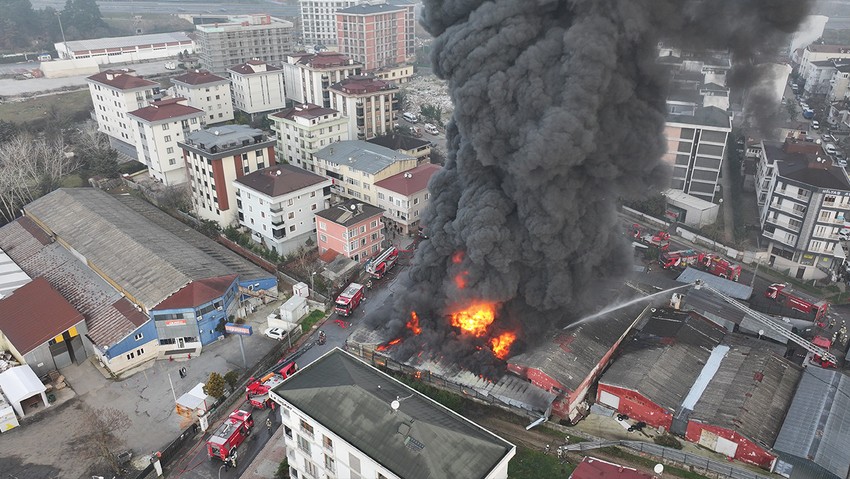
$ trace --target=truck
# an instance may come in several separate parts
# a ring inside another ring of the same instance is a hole
[[[732,263],[716,254],[710,253],[700,253],[698,260],[698,264],[699,268],[716,276],[734,281],[738,281],[742,270],[741,266]]]
[[[351,315],[358,306],[364,297],[364,286],[357,283],[351,283],[346,288],[336,299],[335,304],[335,310],[338,315],[347,317]]]
[[[366,269],[367,273],[374,279],[380,279],[396,264],[398,257],[398,251],[396,247],[390,246],[367,264]]]
[[[829,302],[815,298],[807,294],[793,289],[787,285],[782,283],[774,283],[765,290],[765,296],[775,300],[784,306],[801,312],[810,316],[809,319],[815,322],[821,322],[821,319],[825,317],[829,308]]]
[[[206,442],[208,455],[210,459],[216,458],[226,461],[233,457],[238,446],[243,443],[248,436],[250,436],[254,423],[251,413],[243,410],[237,409],[231,413],[229,417],[215,430]]]
[[[811,119],[814,118],[814,111],[810,109],[806,108],[807,109],[803,109],[802,114],[803,118],[807,119]]]
[[[643,229],[640,224],[634,223],[631,228],[631,234],[632,238],[644,244],[657,248],[662,251],[668,251],[670,244],[670,234],[665,231],[660,230],[653,234],[649,233],[644,233]]]
[[[679,269],[683,269],[689,266],[696,264],[701,254],[692,249],[686,249],[688,250],[668,251],[662,252],[659,258],[659,262],[663,269],[667,269],[674,268]]]
[[[297,371],[297,366],[294,361],[290,361],[282,366],[258,378],[250,378],[246,390],[246,398],[255,409],[264,409],[270,405],[269,391],[281,384],[285,380]]]

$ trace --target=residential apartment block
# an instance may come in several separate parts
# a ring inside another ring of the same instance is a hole
[[[213,23],[196,26],[196,45],[201,65],[214,73],[225,73],[227,69],[235,65],[244,63],[252,59],[257,59],[267,62],[283,63],[287,53],[294,50],[294,26],[292,22],[262,14],[230,16],[228,23]]]
[[[307,240],[315,241],[316,223],[316,213],[327,208],[330,203],[331,180],[291,165],[282,164],[257,171],[238,178],[233,182],[237,197],[239,224],[251,232],[252,239],[268,248],[276,250],[281,255],[289,254],[306,245]]]
[[[127,116],[133,121],[135,142],[139,161],[147,166],[149,175],[156,180],[168,186],[185,183],[188,179],[182,151],[177,142],[182,141],[191,132],[201,129],[201,120],[205,114],[202,110],[188,106],[186,98],[179,97],[152,102],[149,106],[130,112]]]
[[[160,88],[158,83],[138,77],[135,71],[130,69],[107,70],[88,77],[87,80],[99,131],[106,134],[112,139],[133,146],[136,142],[133,132],[133,123],[127,116],[130,112],[143,108],[158,97]]]
[[[668,114],[664,132],[667,142],[667,151],[661,158],[672,166],[673,172],[670,187],[676,189],[713,203],[718,192],[721,167],[726,155],[726,144],[728,136],[732,129],[730,116],[724,110],[713,107],[696,107],[690,112],[686,111]]]
[[[346,56],[335,52],[320,52],[315,54],[305,53],[298,53],[289,55],[286,62],[282,65],[285,81],[287,98],[299,103],[310,103],[329,108],[331,104],[329,89],[331,85],[338,83],[351,76],[361,74],[363,65],[355,62]]]
[[[270,398],[278,403],[291,478],[325,477],[387,479],[426,477],[504,479],[508,478],[508,465],[516,450],[515,446],[339,348],[335,348],[271,391]]]
[[[194,70],[171,79],[176,96],[187,98],[189,106],[203,110],[207,115],[201,120],[204,125],[208,125],[230,121],[234,119],[234,113],[229,80],[211,73],[205,70]]]
[[[233,180],[266,167],[275,165],[274,140],[266,138],[262,130],[251,128],[245,125],[224,125],[190,133],[179,145],[186,163],[191,187],[194,210],[199,218],[215,221],[223,228],[238,225],[237,202],[236,190],[232,185]]]
[[[407,20],[408,11],[413,12],[413,5],[394,5],[386,3],[373,4],[365,3],[337,10],[336,14],[338,50],[364,66],[366,71],[370,71],[385,67],[403,64],[412,57],[408,48],[408,37],[413,44],[413,32],[408,30],[409,26]]]
[[[389,230],[405,235],[417,232],[420,225],[421,214],[429,202],[430,196],[428,184],[432,176],[442,169],[439,165],[426,163],[409,170],[389,177],[375,183],[377,206],[385,210],[385,222]]]
[[[374,185],[379,181],[399,173],[410,170],[416,167],[418,163],[414,157],[397,152],[384,147],[359,140],[351,140],[335,143],[326,147],[314,154],[317,159],[316,172],[334,180],[333,192],[340,197],[359,200],[373,204],[377,204],[377,192]]]
[[[354,139],[360,139],[364,140],[392,132],[394,127],[398,88],[395,84],[369,76],[352,76],[330,87],[331,108],[336,109],[349,118],[349,138]]]
[[[348,140],[348,119],[335,110],[307,103],[269,115],[272,125],[277,137],[276,152],[278,159],[310,171],[316,171],[316,165],[315,154],[324,147],[336,142]]]
[[[280,68],[266,63],[255,59],[227,69],[230,76],[233,100],[235,107],[240,110],[251,115],[283,109],[286,104],[283,74]]]
[[[323,254],[330,250],[334,251],[355,261],[362,263],[379,253],[382,249],[384,237],[383,210],[372,205],[356,200],[350,199],[322,211],[316,213],[317,239],[319,253]]]
[[[361,3],[365,0],[299,0],[300,9],[302,38],[302,44],[311,49],[321,50],[323,48],[337,50],[337,45],[336,19],[335,14],[337,10]]]

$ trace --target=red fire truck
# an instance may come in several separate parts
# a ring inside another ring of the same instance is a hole
[[[251,378],[249,383],[246,387],[246,397],[251,404],[256,409],[263,409],[269,405],[269,391],[283,382],[283,381],[296,372],[297,366],[295,362],[289,362],[282,367],[266,374],[257,379]]]
[[[768,287],[765,293],[765,296],[776,300],[785,306],[812,316],[810,320],[818,322],[828,313],[829,303],[824,300],[820,300],[799,291],[794,290],[785,284],[776,283]]]
[[[234,454],[235,450],[249,436],[254,425],[253,417],[249,412],[242,410],[235,410],[230,415],[212,434],[207,441],[207,448],[209,459],[218,458],[225,461]]]
[[[810,361],[824,368],[833,368],[837,366],[834,362],[827,358],[815,353],[810,353]],[[812,339],[812,343],[826,351],[827,351],[831,348],[832,342],[827,338],[821,336],[817,336]]]
[[[341,316],[350,316],[364,298],[364,286],[357,283],[351,283],[346,288],[337,298],[335,302],[335,311]]]
[[[670,244],[670,234],[665,231],[658,231],[654,234],[644,233],[641,225],[634,223],[631,228],[631,234],[632,238],[650,246],[655,247],[663,251],[668,251]]]
[[[366,270],[373,279],[380,279],[396,264],[398,257],[398,249],[391,245],[388,249],[384,250],[381,254],[376,257],[367,265]]]
[[[682,269],[697,263],[700,254],[689,248],[688,250],[671,251],[664,252],[660,255],[659,260],[660,265],[665,269],[675,268]]]
[[[698,264],[700,268],[716,276],[738,282],[742,269],[740,265],[736,265],[716,254],[710,253],[700,253],[698,260]]]

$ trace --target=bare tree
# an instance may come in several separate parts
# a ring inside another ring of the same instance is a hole
[[[131,426],[131,422],[127,414],[120,410],[109,407],[103,407],[96,410],[88,408],[83,413],[85,428],[80,436],[82,440],[80,445],[83,452],[90,459],[97,462],[106,462],[116,475],[121,473],[121,465],[118,459],[118,454],[124,444],[124,440],[120,437],[122,432],[126,430]]]

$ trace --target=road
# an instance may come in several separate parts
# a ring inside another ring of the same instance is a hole
[[[412,123],[405,120],[399,115],[398,120],[398,124],[409,128],[418,127],[422,134],[421,138],[432,143],[432,146],[437,148],[445,155],[447,152],[446,147],[447,141],[443,131],[436,135],[433,135],[424,131],[423,124],[422,122]]]
[[[97,4],[103,14],[114,13],[157,14],[229,14],[236,15],[258,13],[267,13],[273,16],[282,17],[296,17],[300,14],[298,5],[288,5],[272,2],[251,4],[219,3],[209,2],[201,3],[176,1],[172,2],[164,1],[110,1],[98,0]],[[65,4],[65,0],[32,0],[33,8],[38,9],[49,7],[62,11]]]

